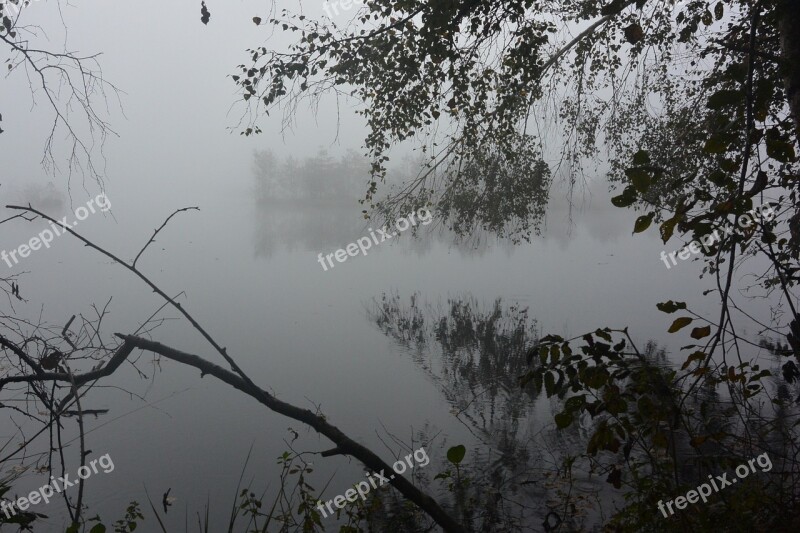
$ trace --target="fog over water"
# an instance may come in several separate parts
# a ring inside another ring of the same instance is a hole
[[[288,402],[322,412],[345,432],[388,457],[390,434],[409,444],[431,438],[429,478],[438,472],[447,445],[463,443],[471,450],[479,441],[469,427],[452,414],[461,407],[441,390],[443,361],[432,345],[419,352],[389,336],[374,322],[375,305],[387,294],[408,305],[412,297],[430,310],[446,312],[450,300],[472,300],[482,309],[516,306],[527,309],[536,332],[575,336],[601,326],[628,327],[636,342],[655,341],[676,362],[681,342],[666,333],[667,322],[654,303],[671,299],[686,301],[700,314],[716,312],[718,301],[702,292],[716,287],[711,277],[699,279],[700,264],[687,260],[668,270],[658,254],[680,247],[675,240],[665,246],[654,231],[632,236],[633,212],[612,207],[602,169],[576,192],[571,210],[564,185],[556,179],[542,234],[518,245],[481,232],[459,240],[436,218],[414,238],[409,232],[324,271],[317,259],[369,234],[356,186],[331,203],[301,197],[288,202],[260,194],[253,153],[267,149],[279,159],[307,160],[323,149],[335,160],[359,149],[366,130],[350,111],[354,102],[321,102],[317,116],[304,107],[286,130],[278,116],[262,122],[263,135],[246,138],[230,131],[241,115],[229,76],[247,48],[264,41],[264,32],[249,21],[265,4],[258,2],[215,3],[209,25],[199,24],[199,2],[73,2],[61,4],[70,49],[100,53],[105,77],[121,89],[121,105],[109,98],[108,112],[117,135],[106,142],[103,186],[77,175],[48,175],[39,164],[49,119],[42,102],[32,105],[27,81],[21,75],[0,82],[4,134],[0,142],[5,168],[0,169],[2,204],[29,204],[60,220],[104,190],[113,208],[89,215],[75,230],[125,260],[132,260],[163,220],[179,207],[200,207],[177,215],[137,263],[143,272],[190,311],[228,351],[255,382]],[[191,368],[143,354],[87,394],[83,409],[109,409],[109,413],[85,419],[92,454],[111,454],[115,471],[92,476],[85,489],[91,514],[117,518],[131,499],[146,503],[145,487],[157,506],[167,488],[177,500],[167,517],[176,528],[212,501],[212,525],[225,525],[242,467],[252,446],[246,478],[262,491],[278,484],[276,460],[296,430],[300,436],[293,448],[319,451],[331,445],[298,423],[276,415],[243,394]],[[23,301],[4,302],[4,314],[16,313],[33,322],[62,327],[74,314],[92,321],[104,307],[103,335],[133,332],[165,303],[133,275],[67,234],[10,268],[0,261],[0,268],[17,275]],[[227,365],[175,311],[166,309],[156,315],[164,321],[146,334],[162,343]],[[313,483],[333,495],[341,493],[364,476],[357,462],[339,457],[318,461]],[[13,250],[48,227],[44,222],[16,220],[2,227],[0,250]],[[65,38],[53,2],[36,2],[29,7],[30,20],[50,28],[53,43]],[[522,433],[534,434],[550,423],[545,399],[518,418]],[[62,501],[47,506],[42,532],[69,524]],[[27,471],[13,488],[20,495],[45,483],[45,476]],[[0,421],[0,438],[5,440],[28,421],[15,414]],[[769,318],[769,301],[750,307],[758,317]],[[67,440],[78,436],[74,418],[64,420]],[[287,37],[275,33],[270,43],[277,48]],[[310,14],[321,14],[320,5],[303,4]],[[536,499],[542,487],[529,487],[527,497]],[[366,175],[355,175],[352,183],[366,185]],[[320,170],[319,186],[330,177]]]

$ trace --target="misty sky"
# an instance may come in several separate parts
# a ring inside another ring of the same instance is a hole
[[[255,26],[253,16],[268,17],[269,2],[208,2],[212,20],[205,26],[200,21],[200,1],[157,2],[101,2],[39,0],[24,10],[22,22],[42,27],[31,39],[36,46],[60,50],[66,37],[66,49],[84,54],[103,53],[99,60],[106,79],[124,91],[121,110],[114,95],[109,93],[107,117],[120,138],[110,138],[105,146],[108,195],[147,194],[148,202],[178,194],[184,202],[191,202],[200,195],[248,187],[252,149],[269,147],[280,154],[308,155],[323,146],[336,150],[336,108],[334,99],[319,108],[317,118],[306,108],[298,115],[295,131],[282,135],[278,116],[261,121],[262,135],[248,139],[230,131],[241,117],[242,107],[231,106],[239,99],[230,76],[237,65],[247,60],[246,49],[258,45],[279,48],[286,44],[286,36],[279,33],[270,36],[271,26]],[[13,190],[13,183],[50,179],[40,166],[44,142],[52,117],[41,92],[33,105],[25,71],[19,69],[0,84],[3,120],[0,152],[15,155],[2,171],[2,185]],[[343,108],[339,142],[340,149],[359,148],[364,132],[349,110]],[[322,12],[317,4],[307,4],[309,15],[319,16]],[[278,2],[279,7],[299,8],[297,2]],[[97,109],[103,112],[107,103],[98,98]],[[66,186],[63,177],[56,177],[57,187]],[[82,201],[82,192],[73,200]]]

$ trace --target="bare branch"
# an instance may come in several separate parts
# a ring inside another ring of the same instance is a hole
[[[178,209],[169,216],[160,227],[155,230],[154,233],[150,239],[139,252],[136,256],[131,265],[135,268],[137,262],[139,258],[150,244],[155,242],[155,238],[160,231],[166,226],[170,219],[179,213],[185,211],[191,210],[195,210],[200,211],[199,207],[187,207]]]

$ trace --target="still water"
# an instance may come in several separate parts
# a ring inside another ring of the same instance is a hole
[[[369,234],[358,206],[259,203],[248,187],[202,198],[199,211],[176,216],[139,261],[139,267],[166,292],[179,300],[257,383],[287,401],[322,412],[343,431],[390,460],[424,444],[431,460],[422,474],[429,481],[442,470],[446,447],[463,443],[467,448],[466,464],[480,456],[488,464],[502,464],[518,483],[514,499],[530,502],[532,516],[542,513],[549,496],[542,463],[530,464],[543,453],[538,437],[553,426],[548,400],[520,394],[513,382],[524,365],[517,345],[513,356],[498,350],[487,364],[477,352],[448,353],[439,323],[458,309],[488,317],[498,304],[501,326],[513,329],[522,320],[526,345],[538,334],[578,335],[598,327],[628,327],[638,344],[653,339],[674,362],[685,339],[666,334],[670,318],[656,310],[655,303],[671,299],[687,301],[700,314],[714,312],[714,297],[701,294],[714,286],[712,278],[698,279],[699,265],[685,262],[668,270],[658,255],[665,248],[654,231],[632,236],[634,213],[613,208],[601,192],[570,214],[557,192],[542,234],[519,246],[480,234],[456,243],[435,218],[428,234],[384,243],[325,272],[316,259]],[[93,475],[86,484],[87,517],[99,513],[107,523],[120,518],[131,499],[144,504],[148,521],[144,531],[155,531],[145,490],[159,509],[164,491],[177,498],[164,519],[169,530],[194,529],[209,501],[211,531],[219,531],[227,521],[245,459],[253,447],[243,482],[269,501],[279,484],[276,457],[287,449],[321,451],[331,444],[296,422],[275,415],[250,398],[190,368],[141,354],[84,397],[83,409],[109,409],[108,413],[86,418],[87,446],[95,457],[108,453],[115,464],[113,472]],[[14,302],[14,310],[32,321],[62,327],[73,314],[79,315],[71,330],[77,332],[82,318],[93,322],[105,306],[101,332],[104,342],[113,342],[113,332],[135,332],[163,304],[142,282],[109,260],[64,235],[48,250],[36,251],[16,268],[25,302]],[[113,215],[94,214],[76,229],[126,260],[132,259],[171,210],[187,204],[112,193]],[[194,330],[167,308],[141,333],[168,345],[225,364]],[[316,461],[311,483],[330,499],[364,478],[357,463],[338,457]],[[0,248],[11,250],[43,229],[43,223],[5,224]],[[68,520],[58,501],[31,509],[47,515],[36,531],[62,531]],[[13,488],[20,496],[46,483],[45,475],[27,471]],[[26,431],[35,427],[16,414],[2,421],[3,440],[13,437],[16,423]],[[77,440],[72,440],[66,452],[76,470]],[[77,435],[74,419],[66,419],[66,441]],[[53,215],[68,215],[71,206],[55,203]],[[398,320],[415,314],[422,322],[402,325]],[[84,202],[83,191],[73,193],[73,209]],[[30,450],[45,450],[48,442],[40,440]]]

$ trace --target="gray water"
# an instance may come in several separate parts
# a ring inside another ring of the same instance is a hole
[[[408,348],[384,335],[368,316],[375,299],[388,292],[407,302],[412,295],[434,308],[443,308],[448,299],[471,298],[488,309],[498,297],[506,305],[526,307],[539,332],[573,336],[600,327],[629,327],[637,343],[655,339],[674,359],[683,340],[666,333],[670,318],[656,310],[655,303],[669,299],[688,301],[699,313],[713,311],[713,298],[699,296],[713,282],[698,279],[698,265],[686,262],[667,270],[658,255],[664,246],[650,234],[631,236],[631,213],[607,207],[606,200],[596,198],[572,219],[557,196],[542,236],[517,246],[481,234],[457,244],[436,219],[419,239],[400,238],[324,271],[317,261],[317,253],[327,254],[368,233],[357,207],[284,207],[257,202],[249,189],[249,176],[241,176],[239,191],[205,197],[198,212],[183,212],[171,222],[139,261],[139,267],[170,295],[186,292],[178,298],[256,382],[286,401],[321,411],[344,431],[389,459],[403,451],[392,435],[409,446],[419,446],[421,438],[437,435],[429,447],[431,477],[441,469],[445,447],[463,443],[472,451],[479,442],[431,377],[438,369],[433,350],[426,369]],[[97,455],[109,453],[115,464],[114,472],[92,476],[87,482],[86,503],[107,520],[119,518],[128,501],[146,502],[145,487],[156,504],[167,489],[177,500],[166,518],[175,527],[210,504],[212,524],[225,524],[248,449],[254,447],[244,482],[254,479],[253,488],[274,492],[278,482],[275,458],[287,449],[288,427],[300,432],[296,450],[322,451],[331,445],[298,423],[273,414],[248,397],[192,369],[165,360],[155,365],[151,354],[139,354],[136,365],[146,379],[127,364],[85,397],[83,409],[110,409],[109,414],[87,418],[88,446]],[[38,250],[12,270],[25,272],[19,285],[26,301],[13,304],[20,315],[61,326],[74,314],[96,319],[93,303],[100,309],[110,300],[101,330],[108,342],[114,332],[133,332],[164,303],[133,275],[65,235],[48,250]],[[147,196],[115,195],[113,186],[108,190],[113,216],[95,213],[77,229],[98,243],[129,261],[171,211],[161,204],[142,212]],[[149,333],[153,339],[225,365],[209,345],[170,309],[157,316],[170,319]],[[357,464],[342,458],[316,460],[315,488],[329,481],[328,498],[341,493],[364,476]],[[0,248],[11,249],[43,229],[43,224],[16,221],[4,228]],[[552,424],[544,399],[545,408],[527,412],[519,422],[531,434]],[[67,520],[57,502],[34,510],[53,516],[45,522],[55,530]],[[45,475],[26,473],[14,487],[21,494],[46,482]],[[78,455],[77,440],[68,445],[67,457]],[[66,434],[76,436],[74,419],[69,419]],[[5,422],[2,435],[9,436],[14,428]],[[73,208],[82,203],[75,193]],[[11,416],[25,428],[22,417]]]
[[[411,348],[383,334],[370,317],[373,302],[387,292],[407,303],[413,295],[432,309],[446,309],[448,299],[470,298],[489,309],[496,300],[526,308],[538,331],[570,337],[600,327],[628,327],[638,344],[653,340],[676,362],[689,333],[666,334],[672,318],[657,311],[655,303],[671,299],[686,301],[699,314],[718,314],[714,296],[701,293],[716,286],[711,278],[698,279],[699,265],[686,262],[667,270],[658,254],[680,248],[679,242],[662,245],[654,228],[642,235],[631,235],[636,213],[611,207],[602,171],[589,170],[595,181],[575,195],[575,211],[567,209],[564,190],[555,185],[543,235],[516,246],[477,233],[466,243],[454,243],[434,214],[433,235],[379,246],[326,272],[316,260],[368,234],[355,196],[348,205],[329,206],[258,202],[251,170],[253,150],[270,148],[282,156],[307,157],[321,145],[336,154],[359,146],[365,132],[358,121],[346,119],[354,102],[324,103],[314,110],[302,109],[288,131],[277,115],[263,120],[264,135],[252,139],[230,134],[242,111],[229,106],[237,98],[229,76],[246,57],[244,50],[265,42],[278,49],[288,37],[268,34],[250,22],[254,14],[264,16],[262,3],[244,2],[213,6],[210,25],[200,25],[197,4],[148,1],[134,3],[72,3],[59,14],[46,2],[32,2],[29,21],[48,27],[50,42],[60,42],[61,16],[69,30],[70,50],[101,51],[105,77],[124,89],[122,116],[113,97],[107,106],[119,138],[111,139],[104,151],[105,187],[113,211],[90,216],[77,230],[125,260],[132,260],[163,220],[178,207],[200,206],[175,218],[138,262],[142,271],[185,306],[257,383],[287,401],[321,411],[349,435],[388,459],[432,436],[425,473],[431,478],[442,469],[445,448],[465,443],[468,463],[483,445],[470,424],[456,415],[459,405],[443,389],[442,365],[435,348]],[[135,366],[125,365],[86,396],[83,409],[109,409],[108,414],[86,418],[89,458],[109,453],[116,469],[87,479],[85,503],[108,523],[121,517],[129,501],[138,500],[149,513],[145,487],[157,506],[166,490],[177,499],[166,518],[169,529],[179,531],[209,504],[213,531],[226,521],[248,450],[253,450],[244,480],[258,493],[274,494],[278,482],[276,457],[288,448],[289,427],[301,434],[294,449],[320,451],[331,445],[295,422],[273,414],[250,398],[192,369],[138,353]],[[96,322],[96,310],[108,305],[101,332],[105,342],[113,342],[113,332],[134,333],[164,302],[130,273],[67,235],[5,272],[18,275],[23,301],[3,301],[3,312],[60,329],[73,314]],[[51,178],[40,168],[41,148],[50,124],[46,106],[32,106],[27,79],[17,75],[0,84],[3,120],[1,205],[31,201],[59,219],[99,193],[99,184],[64,171]],[[154,340],[225,365],[208,344],[170,309],[157,316],[169,319],[148,333]],[[317,461],[312,484],[331,498],[362,479],[364,474],[355,462],[339,457]],[[553,425],[549,401],[539,398],[516,419],[521,440]],[[13,250],[47,226],[17,220],[0,227],[0,250]],[[31,509],[50,516],[35,531],[62,531],[68,519],[59,501]],[[20,440],[15,423],[29,435],[34,425],[14,413],[0,420],[0,437],[12,447]],[[28,470],[13,486],[19,496],[46,483],[45,476]],[[74,473],[78,452],[74,418],[65,425],[66,455]],[[751,314],[765,320],[769,315],[768,301],[748,303]],[[543,487],[528,484],[520,497],[543,502]],[[43,437],[26,450],[28,459],[49,445]],[[45,194],[47,180],[54,181],[55,197]],[[155,531],[151,515],[143,531]],[[737,287],[754,280],[737,277]]]

